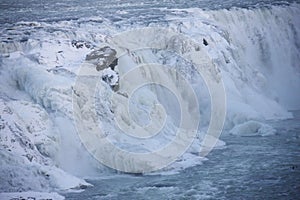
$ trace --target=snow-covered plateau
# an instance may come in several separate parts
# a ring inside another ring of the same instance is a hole
[[[142,64],[157,63],[176,70],[186,79],[194,90],[198,99],[201,122],[194,142],[178,160],[156,173],[169,173],[202,163],[206,159],[198,155],[201,143],[209,125],[211,113],[211,103],[209,93],[205,83],[192,64],[173,53],[179,48],[186,49],[190,48],[189,43],[177,44],[176,40],[160,41],[165,38],[156,38],[156,42],[169,44],[168,51],[160,50],[143,49],[122,55],[114,65],[104,69],[101,64],[106,60],[98,55],[96,61],[91,54],[106,46],[114,35],[126,31],[145,27],[145,24],[128,24],[125,19],[115,22],[105,18],[96,17],[52,22],[19,22],[2,26],[0,40],[0,192],[8,192],[12,194],[2,194],[4,199],[13,198],[14,192],[24,192],[28,191],[51,192],[79,191],[92,186],[83,179],[90,177],[113,175],[116,171],[105,166],[96,160],[85,148],[78,135],[74,120],[73,99],[75,82],[81,67],[89,67],[100,74],[97,84],[94,107],[96,115],[95,122],[99,123],[105,137],[114,145],[127,150],[137,152],[150,152],[163,147],[173,138],[180,123],[180,108],[175,96],[162,87],[154,86],[146,86],[139,89],[130,97],[130,116],[124,116],[129,131],[136,124],[147,125],[150,119],[150,111],[159,103],[163,105],[167,114],[164,125],[159,134],[146,140],[136,139],[123,133],[115,122],[115,109],[124,106],[120,102],[129,97],[121,91],[122,86],[118,79],[121,75]],[[259,8],[239,8],[212,10],[203,10],[198,8],[182,9],[171,9],[161,22],[148,23],[147,27],[162,27],[187,36],[199,43],[201,50],[206,52],[220,71],[226,92],[226,117],[223,134],[232,134],[238,136],[252,136],[257,135],[271,137],[276,133],[276,129],[264,123],[268,120],[280,120],[294,117],[288,110],[300,110],[300,4],[294,4],[270,6]],[[131,163],[124,163],[109,152],[104,150],[103,154],[116,163],[123,165],[128,169],[134,168]],[[215,148],[227,148],[224,141],[218,140]],[[87,108],[83,113],[90,119],[93,115]],[[102,49],[102,54],[116,55],[111,51]],[[63,198],[52,192],[49,198]],[[116,94],[118,101],[111,99]],[[37,199],[43,195],[36,193]],[[132,119],[135,123],[127,122]]]

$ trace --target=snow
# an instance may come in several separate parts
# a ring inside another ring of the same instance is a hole
[[[232,129],[229,132],[234,135],[245,136],[267,136],[274,135],[276,132],[276,130],[272,127],[269,125],[255,121],[248,121],[241,124],[237,125]]]
[[[101,164],[86,151],[77,134],[72,104],[72,93],[82,95],[82,100],[87,96],[74,88],[74,83],[80,67],[84,66],[88,75],[98,74],[94,66],[86,63],[86,55],[106,44],[111,36],[123,29],[130,29],[134,27],[118,27],[106,22],[95,25],[93,21],[75,21],[48,22],[33,23],[41,29],[34,30],[27,42],[19,42],[18,37],[25,31],[30,31],[31,22],[15,24],[15,31],[20,31],[12,43],[1,42],[0,47],[1,56],[0,61],[0,142],[1,165],[0,174],[1,181],[0,192],[35,191],[64,191],[72,189],[79,190],[90,185],[81,178],[87,176],[103,176],[116,173]],[[288,109],[300,109],[300,93],[297,93],[300,83],[299,55],[300,27],[298,17],[300,8],[297,3],[290,6],[274,6],[270,8],[218,10],[214,11],[205,11],[195,8],[176,11],[186,11],[189,15],[181,16],[171,15],[167,17],[168,22],[167,27],[175,31],[179,31],[202,44],[204,37],[209,44],[201,47],[219,68],[225,85],[227,100],[227,113],[225,131],[238,136],[270,136],[276,133],[275,129],[264,122],[269,119],[285,119],[293,117]],[[85,106],[84,101],[78,103],[84,110],[82,121],[98,125],[103,132],[103,137],[119,148],[135,152],[150,152],[163,147],[172,140],[180,124],[180,112],[178,101],[170,91],[157,86],[141,87],[134,92],[129,101],[129,116],[125,103],[129,94],[124,93],[121,83],[119,92],[115,92],[109,87],[118,83],[120,77],[138,65],[148,63],[156,63],[178,70],[196,92],[199,103],[199,111],[201,118],[199,129],[193,143],[183,156],[175,162],[158,172],[163,174],[173,172],[202,163],[206,159],[198,155],[199,150],[208,148],[201,143],[210,122],[211,108],[209,93],[203,80],[190,63],[171,52],[155,51],[143,49],[121,56],[118,61],[118,69],[115,71],[108,68],[99,73],[100,78],[85,80],[98,81],[92,107]],[[151,111],[158,111],[156,116],[164,123],[165,127],[156,126],[157,134],[147,140],[140,140],[124,133],[115,122],[115,112],[117,107],[121,110],[122,116],[129,123],[124,125],[127,131],[151,124]],[[190,48],[189,44],[181,44],[175,38],[169,41],[169,50],[173,51]],[[110,151],[104,149],[101,153],[120,165],[128,169],[134,168],[131,163],[124,163],[111,155]],[[142,41],[166,44],[165,38],[157,38],[155,32]],[[216,142],[216,148],[224,148],[227,144],[217,138],[207,138]],[[168,72],[163,72],[154,78],[168,79]],[[101,75],[111,77],[110,82],[101,81]],[[8,30],[2,30],[3,37],[10,35]],[[2,195],[16,195],[1,193],[0,198],[11,198]],[[164,112],[160,112],[158,105],[164,107]],[[40,193],[28,193],[39,197]],[[21,193],[28,199],[27,193]],[[133,36],[127,40],[135,40]],[[96,113],[90,112],[95,108]]]
[[[23,191],[32,190],[47,191],[55,188],[60,190],[79,189],[83,186],[91,186],[87,182],[63,171],[55,166],[56,162],[55,162],[59,146],[59,137],[53,126],[48,114],[39,105],[24,101],[12,101],[6,102],[2,100],[0,101],[1,119],[1,131],[0,140],[1,144],[0,148],[1,160],[0,159],[1,167],[0,175],[1,179],[0,192],[13,192],[16,190]]]

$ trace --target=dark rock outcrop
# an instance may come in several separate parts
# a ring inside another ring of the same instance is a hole
[[[118,78],[119,80],[118,74],[115,70],[115,68],[118,64],[118,58],[116,57],[117,53],[116,50],[108,46],[106,46],[94,51],[93,51],[86,56],[86,61],[96,66],[96,70],[99,71],[103,71],[102,78],[103,81],[110,85],[111,88],[115,91],[117,91],[119,87],[118,82],[119,84]]]

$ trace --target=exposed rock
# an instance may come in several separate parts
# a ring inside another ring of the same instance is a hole
[[[117,58],[113,60],[113,61],[109,66],[113,71],[115,68],[118,64],[118,59]]]
[[[114,70],[114,67],[118,64],[118,60],[116,57],[117,51],[107,46],[103,47],[98,50],[93,51],[89,54],[86,57],[86,61],[88,61],[96,65],[96,69],[99,71],[109,67],[113,70]]]
[[[207,40],[203,38],[203,44],[206,46],[208,46],[208,44]]]
[[[110,85],[113,90],[116,91],[119,89],[119,78],[118,73],[113,70],[109,68],[108,69],[104,69],[103,71],[102,78],[103,81]]]
[[[92,45],[84,41],[80,40],[76,41],[78,40],[73,40],[71,43],[73,47],[76,47],[77,49],[85,47],[87,48],[91,48],[92,46]]]
[[[118,64],[118,58],[116,57],[117,51],[108,46],[106,46],[94,51],[93,51],[89,54],[86,57],[86,61],[95,65],[97,71],[103,71],[102,76],[102,80],[111,86],[111,88],[116,92],[119,88],[119,78],[118,74],[115,70],[115,69]]]

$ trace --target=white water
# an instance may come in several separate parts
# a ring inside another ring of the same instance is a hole
[[[187,35],[201,43],[204,37],[208,42],[209,46],[203,47],[221,70],[226,89],[227,99],[227,108],[226,129],[230,129],[248,121],[263,121],[267,119],[282,119],[292,117],[288,109],[300,109],[300,93],[296,92],[300,85],[300,23],[299,19],[300,7],[297,3],[289,6],[274,6],[270,8],[252,9],[239,9],[208,11],[203,11],[199,9],[174,10],[174,15],[167,16],[168,23],[161,25]],[[58,153],[48,149],[50,164],[37,160],[33,161],[42,165],[56,165],[68,172],[82,177],[96,172],[101,174],[114,173],[99,164],[90,157],[79,142],[74,126],[70,121],[72,117],[71,95],[75,77],[81,64],[91,49],[85,47],[77,49],[71,45],[72,40],[81,40],[96,47],[100,46],[106,37],[127,29],[132,29],[136,26],[118,28],[108,21],[100,23],[87,19],[84,24],[79,21],[64,21],[52,23],[19,23],[13,26],[13,30],[2,30],[2,38],[11,37],[12,32],[19,33],[13,37],[13,42],[1,41],[0,48],[1,56],[1,98],[7,101],[17,101],[25,100],[38,104],[48,113],[58,132],[61,142],[57,141]],[[158,148],[165,144],[176,127],[178,111],[170,109],[179,105],[174,101],[170,101],[171,95],[162,96],[160,91],[158,98],[146,89],[137,94],[135,105],[146,109],[160,99],[162,104],[170,107],[167,125],[164,130],[165,135],[155,138],[143,146],[136,141],[124,136],[120,137],[121,132],[116,127],[113,120],[113,114],[109,111],[112,107],[110,96],[113,92],[105,83],[101,83],[99,105],[100,119],[103,128],[108,135],[110,140],[118,146],[138,151],[145,151]],[[184,64],[180,71],[191,83],[198,94],[200,105],[200,111],[203,115],[201,127],[199,131],[199,138],[187,152],[185,159],[170,166],[164,170],[175,170],[201,163],[201,158],[191,154],[199,151],[202,134],[206,129],[209,122],[210,104],[206,89],[201,79],[191,71],[191,66],[180,59],[176,61],[175,57],[164,52],[153,53],[148,51],[136,52],[134,59],[146,62],[166,63],[177,69]],[[137,64],[130,56],[120,59],[119,68],[127,71],[131,67]],[[18,42],[27,30],[31,33],[29,41],[24,42]],[[25,116],[36,116],[34,109],[29,105]],[[19,156],[15,159],[23,160],[22,153],[12,152]],[[146,123],[148,119],[146,114],[140,123]],[[187,15],[178,17],[181,12],[188,12]],[[28,134],[29,140],[34,140],[35,136]],[[14,184],[8,191],[17,190]],[[36,186],[36,190],[42,190],[41,186]],[[22,185],[21,177],[17,182]],[[142,99],[148,96],[148,102]],[[48,180],[37,180],[44,183]],[[5,145],[1,141],[1,149]],[[11,104],[12,109],[17,104]],[[82,165],[81,161],[88,164]],[[159,26],[158,23],[151,26]],[[55,186],[60,188],[59,183]],[[40,122],[36,121],[34,126]],[[224,145],[220,140],[219,144]],[[22,173],[17,176],[22,177]]]

